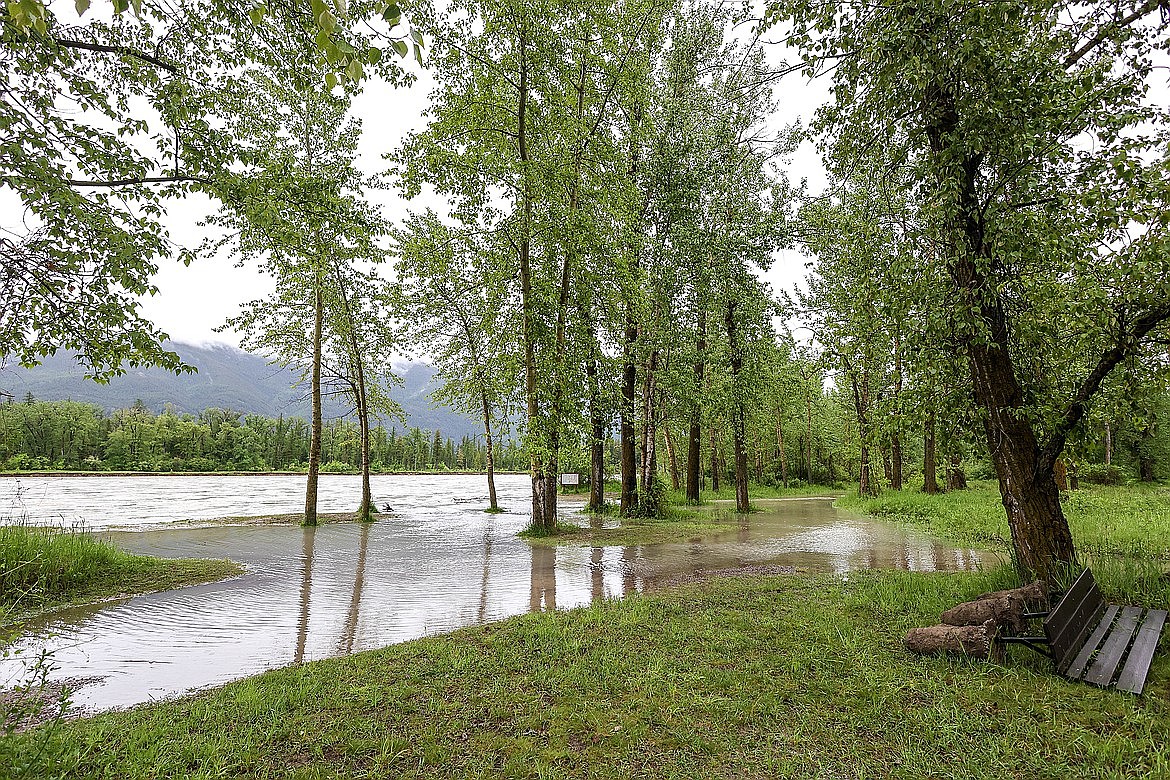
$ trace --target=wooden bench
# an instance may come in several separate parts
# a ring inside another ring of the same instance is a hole
[[[1090,570],[1085,569],[1049,612],[1024,613],[1027,619],[1043,618],[1044,636],[1006,636],[998,638],[1000,642],[1022,644],[1051,657],[1059,673],[1070,679],[1137,694],[1141,694],[1168,612],[1164,610],[1107,604]]]

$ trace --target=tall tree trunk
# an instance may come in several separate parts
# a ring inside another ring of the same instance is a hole
[[[662,428],[669,461],[669,473],[672,485],[672,490],[676,491],[680,489],[681,485],[680,475],[676,450],[671,433],[671,428],[669,424],[664,424]]]
[[[1154,436],[1154,424],[1146,424],[1142,429],[1138,445],[1138,451],[1137,456],[1139,468],[1139,479],[1143,482],[1156,482],[1156,463],[1154,457],[1150,454]]]
[[[812,458],[813,448],[812,427],[813,409],[811,392],[806,388],[807,435],[806,444],[806,480],[807,484],[811,485],[813,481],[812,470]]]
[[[519,75],[517,117],[517,146],[523,172],[521,189],[522,211],[521,233],[518,243],[523,318],[524,362],[527,432],[530,442],[530,475],[532,494],[532,526],[551,531],[556,525],[556,513],[555,464],[546,463],[544,450],[549,433],[539,402],[536,358],[535,307],[531,262],[531,239],[533,212],[530,175],[530,158],[528,149],[527,116],[529,98],[527,53],[528,49],[528,23],[526,15],[522,20],[519,41]]]
[[[643,378],[641,460],[640,469],[640,490],[638,513],[645,516],[657,516],[661,508],[658,504],[658,494],[653,485],[657,469],[657,454],[656,449],[658,412],[655,406],[658,363],[660,354],[656,347],[651,353],[647,369]]]
[[[871,427],[869,423],[870,390],[868,369],[862,368],[859,378],[857,371],[847,361],[846,369],[850,379],[858,425],[860,448],[859,495],[863,498],[877,496],[877,486],[871,474],[871,461],[869,447],[871,435]]]
[[[902,490],[904,481],[901,430],[902,413],[901,408],[902,378],[903,369],[900,339],[896,334],[893,341],[894,347],[895,366],[893,391],[894,407],[894,422],[890,445],[890,458],[891,464],[889,480],[890,486],[893,490]]]
[[[965,349],[975,398],[982,410],[988,447],[996,472],[1012,538],[1016,565],[1022,574],[1057,582],[1077,563],[1070,528],[1063,514],[1053,468],[1063,446],[1063,439],[1042,451],[1026,412],[1024,398],[1010,355],[1007,316],[987,269],[995,266],[991,245],[985,241],[985,229],[977,184],[983,157],[953,148],[959,120],[954,96],[945,85],[936,85],[926,91],[927,133],[940,180],[947,182],[945,191],[953,195],[947,266],[958,299],[958,311],[963,312],[959,337]]]
[[[599,512],[604,509],[604,490],[605,474],[604,463],[606,427],[600,396],[597,362],[595,359],[589,361],[586,368],[589,384],[589,395],[591,430],[590,472],[590,493],[586,511]]]
[[[745,445],[745,413],[743,401],[739,391],[740,373],[742,369],[742,353],[738,338],[734,299],[728,301],[726,311],[726,327],[728,338],[732,384],[734,389],[734,398],[732,411],[733,445],[735,468],[736,507],[738,512],[744,513],[749,511],[747,460]]]
[[[696,343],[696,357],[694,372],[696,396],[690,422],[688,442],[686,500],[691,503],[699,504],[702,478],[701,453],[702,421],[702,394],[704,389],[706,344],[706,308],[700,301],[698,317],[698,337]]]
[[[489,496],[489,511],[494,512],[499,511],[496,488],[494,480],[495,472],[494,443],[491,425],[491,409],[486,387],[481,385],[481,400],[485,438],[485,463]]]
[[[374,511],[370,481],[370,432],[368,398],[363,355],[357,336],[357,321],[351,307],[344,280],[339,269],[335,269],[335,276],[338,287],[338,291],[345,315],[354,382],[355,397],[359,424],[360,452],[360,463],[362,479],[362,496],[357,515],[360,522],[372,522]]]
[[[1113,450],[1113,443],[1112,428],[1110,422],[1106,421],[1104,425],[1104,462],[1106,466],[1110,466],[1112,462]]]
[[[962,467],[962,455],[958,450],[952,447],[950,455],[950,462],[947,471],[947,491],[962,490],[968,488],[967,480]]]
[[[937,494],[941,492],[937,479],[936,430],[936,419],[934,410],[930,409],[927,413],[924,429],[924,436],[923,475],[924,479],[923,492],[930,494]]]
[[[639,331],[633,317],[633,306],[631,302],[627,307],[627,311],[622,379],[622,394],[620,416],[621,484],[620,508],[623,515],[635,512],[638,502],[635,431],[634,427],[637,372],[634,356],[635,345]]]
[[[776,434],[781,473],[782,484],[784,488],[788,488],[788,465],[787,456],[783,433],[782,416],[782,409],[778,407],[776,414]]]
[[[712,492],[718,492],[720,488],[719,447],[719,442],[717,436],[717,431],[715,427],[711,427],[709,431],[710,448],[711,456]]]
[[[309,527],[317,526],[317,499],[322,437],[321,381],[322,339],[324,312],[323,282],[319,273],[316,276],[316,286],[314,294],[313,359],[311,385],[312,423],[308,462],[308,468],[303,525]]]

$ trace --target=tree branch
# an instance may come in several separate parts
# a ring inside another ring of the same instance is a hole
[[[1170,319],[1170,302],[1148,311],[1136,319],[1128,330],[1123,327],[1114,344],[1099,360],[1097,364],[1080,385],[1072,400],[1042,448],[1040,456],[1040,465],[1045,472],[1052,468],[1064,447],[1068,436],[1085,415],[1087,402],[1098,392],[1103,381],[1114,367],[1134,351],[1143,338],[1159,325]]]
[[[72,49],[79,49],[102,53],[109,53],[132,57],[155,66],[176,75],[179,71],[177,66],[159,58],[122,45],[107,45],[67,39],[54,39],[55,43],[60,47]]]
[[[1106,25],[1099,30],[1096,35],[1069,55],[1062,64],[1065,70],[1078,62],[1095,48],[1105,42],[1113,31],[1127,26],[1158,9],[1164,0],[1148,0],[1128,15],[1116,20],[1111,24]]]
[[[169,175],[171,176],[143,177],[101,181],[97,180],[82,180],[70,179],[65,183],[75,187],[117,187],[144,184],[182,182],[195,182],[210,185],[214,183],[209,179],[202,177],[186,175]]]

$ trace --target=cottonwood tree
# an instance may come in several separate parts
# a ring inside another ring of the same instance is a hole
[[[391,25],[403,20],[399,6],[379,1],[326,4],[323,0],[299,0],[270,4],[239,0],[114,0],[110,2],[21,0],[0,7],[0,197],[7,215],[0,227],[0,358],[31,364],[61,348],[75,353],[91,378],[105,380],[132,365],[155,364],[171,370],[187,370],[176,355],[161,346],[166,335],[140,315],[140,297],[156,292],[152,279],[160,261],[177,258],[189,263],[194,255],[172,245],[160,221],[171,201],[198,191],[218,201],[224,176],[238,168],[247,152],[224,127],[240,121],[233,95],[250,90],[263,74],[353,83],[375,69],[391,83],[401,83],[404,75],[374,42],[407,56],[409,49]],[[377,20],[358,27],[359,19]]]
[[[1061,508],[1054,473],[1058,458],[1110,372],[1143,344],[1164,331],[1170,312],[1170,222],[1166,108],[1149,94],[1154,52],[1167,43],[1161,2],[1080,3],[919,1],[893,4],[784,2],[774,5],[774,20],[784,20],[813,73],[831,68],[835,99],[815,124],[834,153],[862,158],[880,144],[905,161],[920,204],[918,214],[931,250],[924,259],[944,270],[949,289],[945,310],[977,401],[1011,530],[1016,561],[1021,571],[1056,580],[1077,561],[1073,540]],[[1049,343],[1071,346],[1046,373],[1060,379],[1042,388],[1031,383],[1026,356]],[[1043,301],[1058,299],[1062,315],[1053,319]]]
[[[377,319],[355,316],[356,266],[381,255],[376,240],[386,227],[360,195],[361,175],[352,167],[360,125],[345,119],[348,102],[311,80],[288,86],[269,79],[261,90],[239,96],[242,101],[269,102],[279,107],[264,122],[254,118],[241,129],[253,137],[252,167],[224,187],[226,206],[207,222],[228,232],[207,245],[213,249],[228,247],[245,260],[256,260],[276,280],[276,289],[269,298],[249,303],[226,324],[243,333],[243,345],[274,356],[280,364],[303,366],[313,400],[304,525],[315,526],[322,426],[322,378],[327,347],[336,346],[335,374],[353,384],[368,450],[369,383],[370,350],[393,343],[393,339],[357,337]],[[363,481],[362,513],[370,515],[368,479]]]
[[[512,347],[516,324],[509,320],[505,281],[509,268],[500,262],[507,249],[496,245],[499,236],[481,235],[445,224],[432,211],[415,217],[395,234],[396,270],[395,299],[399,316],[411,323],[409,334],[413,346],[433,360],[443,384],[436,396],[468,414],[477,414],[482,421],[485,445],[489,511],[499,512],[495,482],[495,448],[500,432],[500,424],[507,419],[511,408],[509,390],[517,384],[512,378],[519,363]]]
[[[531,457],[533,525],[551,530],[556,525],[556,486],[561,440],[566,431],[570,388],[577,384],[581,335],[589,330],[576,316],[581,311],[572,290],[590,284],[604,260],[585,251],[602,243],[587,240],[587,218],[598,194],[606,191],[600,174],[612,168],[611,137],[617,104],[615,98],[640,42],[654,28],[660,13],[655,2],[615,3],[602,7],[567,1],[541,5],[496,1],[455,3],[441,19],[420,21],[433,43],[430,65],[438,83],[428,112],[429,128],[411,137],[397,155],[409,193],[417,192],[425,180],[453,201],[453,217],[465,228],[500,234],[510,249],[514,279],[498,299],[511,301],[519,324],[526,447]]]

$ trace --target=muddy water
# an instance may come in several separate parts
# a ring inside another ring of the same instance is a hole
[[[491,516],[467,499],[480,489],[475,477],[398,477],[415,483],[409,501],[399,497],[396,517],[366,526],[339,524],[308,530],[293,526],[145,527],[106,534],[119,545],[133,551],[162,556],[228,557],[246,564],[247,573],[236,579],[58,613],[34,626],[16,645],[27,656],[44,646],[53,651],[57,677],[91,680],[73,695],[77,706],[93,710],[129,705],[217,684],[279,666],[355,652],[534,610],[573,607],[638,591],[656,582],[699,571],[757,563],[790,565],[817,572],[842,572],[864,568],[969,569],[981,564],[978,552],[952,548],[903,529],[841,513],[826,499],[761,501],[764,511],[737,520],[728,512],[728,530],[697,541],[645,546],[532,548],[514,535],[528,522],[523,512]],[[288,511],[242,489],[236,493],[230,514]],[[501,481],[502,504],[519,510],[525,505],[527,480],[520,477]],[[10,661],[0,663],[0,684],[18,668]],[[576,506],[565,501],[567,515]]]

